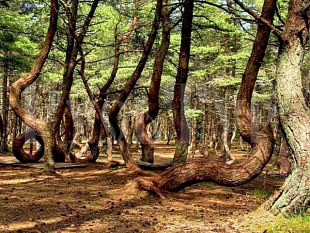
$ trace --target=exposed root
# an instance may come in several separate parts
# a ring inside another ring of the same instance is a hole
[[[136,180],[138,184],[140,186],[138,187],[144,190],[148,191],[152,193],[154,193],[159,197],[163,199],[165,199],[165,197],[158,187],[157,188],[156,182],[155,182],[149,178],[140,178],[136,179]]]

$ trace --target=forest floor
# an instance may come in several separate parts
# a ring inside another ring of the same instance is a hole
[[[97,163],[81,168],[59,169],[56,175],[43,174],[42,169],[19,167],[8,165],[0,165],[0,232],[6,233],[13,232],[53,232],[57,233],[76,232],[110,232],[121,233],[146,232],[150,233],[155,232],[167,233],[172,232],[204,232],[208,233],[217,232],[225,232],[229,233],[238,232],[261,232],[265,230],[257,230],[252,226],[251,221],[264,221],[265,216],[260,219],[251,216],[255,211],[283,182],[284,178],[278,175],[278,171],[269,164],[260,176],[246,185],[235,187],[225,187],[208,182],[196,184],[177,192],[171,192],[166,195],[166,199],[160,199],[156,196],[130,188],[129,184],[137,175],[129,172],[124,168],[108,168],[104,157],[102,155]],[[156,144],[156,161],[166,161],[173,157],[173,147],[162,144]],[[246,159],[246,153],[235,150],[234,154],[238,160]],[[12,154],[1,155],[0,159],[11,158]]]

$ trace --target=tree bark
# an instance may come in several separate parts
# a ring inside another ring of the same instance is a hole
[[[136,9],[135,11],[132,22],[128,31],[120,35],[118,31],[118,26],[121,22],[121,17],[118,23],[115,28],[114,35],[115,42],[114,53],[114,59],[113,68],[110,76],[108,80],[100,89],[98,100],[97,99],[96,104],[101,111],[104,105],[108,90],[114,81],[118,71],[119,65],[120,56],[121,54],[120,49],[123,42],[130,36],[132,32],[135,28],[138,20],[138,12]],[[103,129],[107,143],[107,148],[106,152],[109,162],[113,161],[112,160],[112,143],[113,145],[112,137],[106,124],[102,124],[105,122],[101,115],[99,115],[97,109],[96,112],[92,132],[92,136],[88,143],[85,147],[89,147],[90,151],[90,156],[86,156],[86,160],[90,161],[94,161],[98,158],[99,154],[99,149],[98,145],[102,129]],[[83,154],[83,151],[79,152]],[[90,93],[88,94],[91,98]]]
[[[250,104],[255,82],[257,77],[258,70],[265,53],[270,33],[270,28],[263,25],[259,25],[257,33],[252,50],[252,54],[248,62],[247,67],[243,76],[241,86],[238,94],[237,113],[238,126],[241,134],[250,144],[252,148],[251,156],[246,160],[241,163],[226,164],[225,162],[211,159],[205,159],[195,160],[189,163],[181,164],[174,167],[154,177],[149,178],[139,179],[137,181],[141,188],[147,190],[157,193],[160,197],[164,197],[162,190],[177,190],[194,183],[202,181],[211,181],[222,185],[233,186],[244,184],[257,177],[268,162],[272,154],[273,148],[273,137],[270,125],[261,126],[257,129],[252,129],[251,124]],[[263,7],[262,16],[267,20],[271,22],[276,8],[276,0],[266,0]]]
[[[310,13],[309,11],[310,3],[299,0],[289,2],[289,10],[287,20],[281,38],[281,45],[278,57],[278,62],[276,76],[276,91],[278,102],[278,106],[280,119],[288,144],[292,151],[292,156],[295,166],[292,172],[288,177],[283,185],[278,192],[269,199],[265,206],[265,208],[275,214],[289,215],[296,214],[301,214],[307,211],[310,201],[310,188],[309,184],[310,170],[310,110],[303,95],[301,76],[301,66],[305,53],[305,46],[308,41],[309,31],[309,19]]]
[[[2,132],[0,142],[0,152],[7,152],[8,150],[7,134],[8,122],[8,94],[7,90],[8,86],[8,79],[9,71],[8,58],[9,54],[7,51],[5,54],[5,59],[4,70],[2,86],[3,87],[2,92]]]
[[[191,37],[193,14],[193,10],[194,4],[192,0],[184,0],[183,5],[184,11],[183,16],[181,36],[181,46],[179,55],[179,59],[178,72],[176,78],[174,89],[173,107],[173,111],[174,123],[177,135],[176,140],[176,144],[174,156],[173,160],[173,164],[178,164],[186,162],[187,158],[190,134],[185,115],[184,110],[184,101],[185,89],[187,81],[188,75],[188,70],[190,54]]]
[[[73,75],[77,62],[77,57],[79,50],[88,30],[88,28],[95,13],[99,0],[95,0],[93,1],[89,12],[86,18],[82,27],[77,29],[77,22],[78,18],[77,14],[79,2],[78,0],[72,1],[72,6],[69,10],[68,6],[64,5],[68,20],[68,31],[67,40],[66,55],[64,69],[62,89],[62,93],[54,116],[54,120],[52,124],[52,127],[55,133],[59,132],[60,126],[66,106],[69,101],[69,97],[73,81]],[[80,34],[77,36],[77,30],[81,30]],[[67,137],[71,137],[68,134]],[[65,134],[67,133],[65,130]]]
[[[1,141],[4,134],[4,129],[3,131],[4,126],[3,128],[3,122],[1,114],[0,115],[0,139]],[[3,152],[2,149],[1,152]]]
[[[40,74],[40,73],[50,51],[56,30],[57,30],[57,25],[59,6],[57,0],[51,0],[50,17],[49,26],[43,46],[41,49],[34,62],[29,73],[12,84],[9,97],[9,102],[13,111],[28,125],[32,128],[35,129],[42,138],[44,142],[44,172],[54,172],[55,168],[53,156],[53,152],[55,149],[55,140],[54,133],[50,127],[43,120],[39,119],[34,116],[26,109],[21,105],[20,100],[20,96],[23,90],[34,82]]]
[[[170,29],[171,31],[170,19],[167,7],[167,0],[163,0],[163,6],[161,10],[162,24],[163,28],[162,31],[162,35],[161,44],[159,49],[156,54],[154,63],[151,83],[149,88],[148,99],[148,111],[138,116],[135,122],[135,132],[137,139],[141,145],[142,152],[142,156],[141,160],[145,162],[152,163],[154,162],[154,144],[152,140],[149,136],[146,129],[147,125],[153,121],[157,117],[159,110],[159,95],[161,80],[162,73],[166,55],[168,52],[170,41]]]
[[[135,170],[139,169],[134,160],[131,154],[129,149],[128,144],[119,126],[118,121],[118,114],[122,106],[125,102],[131,91],[133,89],[141,75],[146,63],[156,37],[160,21],[160,13],[162,6],[162,0],[157,0],[156,7],[155,18],[153,22],[151,31],[143,52],[139,62],[134,72],[129,80],[127,81],[123,90],[117,99],[112,106],[109,113],[109,119],[113,132],[114,130],[114,135],[118,143],[124,160],[126,164],[127,168]]]

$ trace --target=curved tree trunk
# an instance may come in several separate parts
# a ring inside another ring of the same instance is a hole
[[[292,155],[295,167],[284,183],[279,192],[272,196],[266,204],[265,208],[275,214],[281,214],[285,215],[300,214],[306,212],[309,207],[310,199],[310,188],[309,184],[310,180],[310,110],[304,98],[303,91],[301,73],[301,66],[305,53],[305,47],[308,41],[309,29],[310,3],[299,0],[294,1],[290,1],[289,8],[289,12],[281,40],[281,46],[278,58],[278,63],[276,77],[276,90],[280,120],[288,143],[292,151]]]
[[[138,11],[136,10],[134,14],[133,19],[131,25],[129,29],[126,33],[119,35],[118,30],[118,25],[121,23],[121,18],[115,28],[114,35],[115,39],[114,58],[113,68],[110,76],[108,80],[100,90],[98,99],[95,104],[99,106],[94,109],[100,108],[100,113],[105,101],[108,90],[114,81],[115,78],[118,71],[119,65],[119,61],[121,53],[120,50],[122,43],[130,36],[132,32],[135,28],[138,20]],[[113,161],[112,160],[112,138],[107,125],[106,125],[104,120],[101,115],[103,114],[98,114],[98,109],[96,111],[92,133],[92,136],[85,147],[89,147],[90,151],[90,155],[86,155],[86,160],[94,162],[98,158],[99,154],[99,149],[98,144],[100,139],[100,135],[103,127],[103,129],[107,143],[107,148],[106,152],[109,162]],[[90,91],[88,94],[91,99]]]
[[[157,176],[149,178],[138,179],[138,184],[142,188],[156,193],[163,198],[162,190],[176,190],[197,182],[204,181],[211,181],[223,185],[234,186],[244,184],[257,177],[268,162],[272,154],[273,148],[273,137],[270,125],[268,123],[265,127],[261,126],[257,129],[252,129],[251,124],[250,104],[255,82],[260,65],[265,53],[270,33],[270,29],[263,25],[259,25],[256,37],[254,42],[251,56],[248,62],[247,67],[243,76],[241,86],[238,94],[237,111],[237,121],[240,134],[252,145],[252,152],[250,158],[239,164],[236,163],[228,164],[222,161],[207,159],[194,160],[188,163],[179,165],[172,168]],[[271,22],[276,8],[276,0],[266,0],[263,7],[262,16],[267,20]]]
[[[184,0],[183,5],[184,11],[183,16],[181,36],[181,46],[179,55],[179,59],[178,72],[176,78],[174,89],[173,107],[173,111],[174,123],[177,135],[176,140],[176,144],[174,156],[173,160],[173,164],[177,164],[186,162],[187,158],[189,142],[190,135],[184,111],[184,99],[185,91],[188,75],[188,70],[190,54],[191,37],[193,14],[193,10],[194,4],[192,0]]]
[[[119,126],[118,121],[118,114],[124,103],[140,77],[146,63],[156,37],[160,21],[160,14],[162,6],[162,0],[157,0],[156,7],[155,18],[153,22],[151,31],[143,52],[139,62],[134,72],[129,80],[127,81],[123,90],[117,99],[112,106],[109,113],[109,120],[115,137],[121,150],[122,156],[128,168],[135,170],[139,169],[134,160],[132,156],[130,151],[129,146]]]
[[[159,110],[159,95],[161,79],[164,64],[166,55],[167,54],[170,42],[170,32],[171,28],[169,15],[167,7],[167,0],[163,0],[163,7],[161,11],[162,23],[163,27],[162,32],[162,38],[160,47],[156,54],[153,69],[153,73],[151,83],[149,89],[148,107],[148,111],[138,116],[135,122],[135,132],[137,139],[141,145],[142,151],[142,161],[152,163],[154,162],[154,145],[152,140],[149,136],[146,129],[147,125],[153,121],[157,117]]]
[[[43,46],[37,56],[29,73],[12,84],[9,97],[9,102],[11,106],[13,111],[28,125],[32,128],[35,129],[42,138],[44,142],[44,171],[49,172],[54,172],[55,170],[54,162],[53,157],[53,151],[55,147],[55,140],[54,133],[48,124],[32,115],[28,110],[21,106],[20,100],[20,96],[23,90],[34,82],[40,74],[42,68],[46,60],[52,45],[55,33],[57,29],[58,12],[59,6],[57,0],[51,0],[50,19],[49,26]]]
[[[92,3],[91,8],[85,21],[83,27],[77,29],[77,13],[79,5],[79,1],[77,0],[72,1],[72,5],[71,9],[68,9],[68,6],[64,5],[65,10],[68,18],[68,22],[69,32],[67,38],[68,38],[66,51],[66,55],[64,69],[62,89],[62,93],[54,116],[54,120],[52,124],[52,127],[55,133],[59,133],[60,124],[63,118],[64,112],[68,102],[70,101],[69,97],[73,81],[73,75],[77,62],[77,56],[79,52],[80,47],[86,35],[89,26],[98,5],[99,0],[94,0]],[[77,30],[81,30],[80,34],[77,36]],[[66,137],[70,137],[69,132]],[[63,142],[58,142],[61,144]],[[64,132],[67,134],[67,131]]]

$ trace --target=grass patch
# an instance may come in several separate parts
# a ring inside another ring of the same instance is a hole
[[[255,189],[253,190],[249,193],[250,195],[255,197],[259,199],[265,200],[269,198],[270,194],[270,193],[265,190],[259,189]]]
[[[247,226],[246,231],[251,232],[256,232],[279,233],[310,233],[310,212],[306,215],[302,216],[300,215],[292,217],[275,216],[265,212],[261,213],[257,212],[253,212],[253,213],[249,215],[247,220],[242,223]]]

